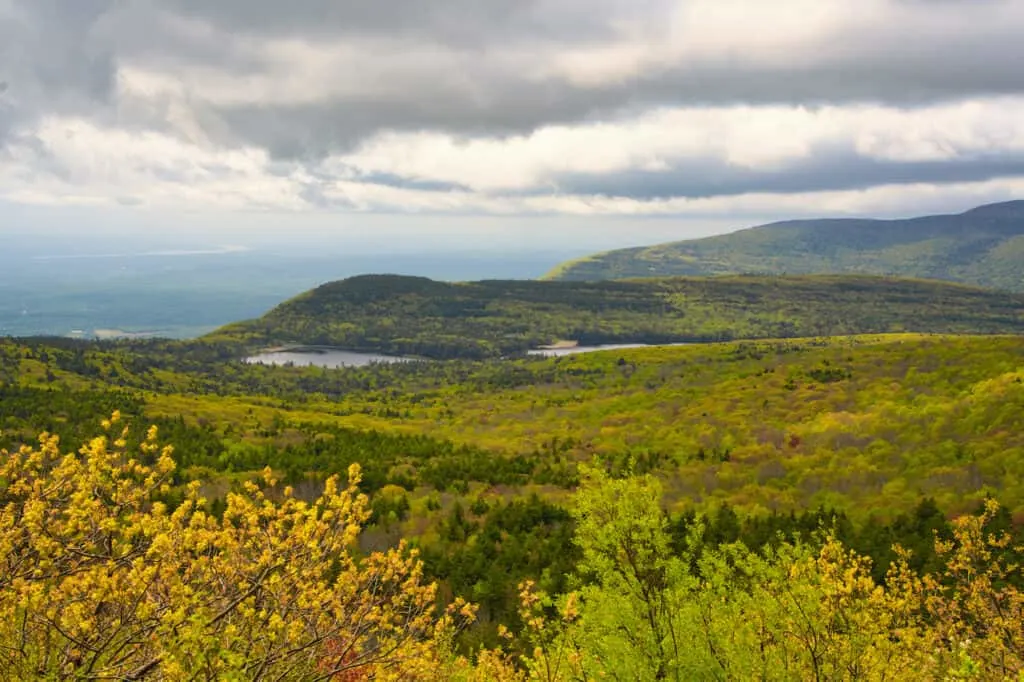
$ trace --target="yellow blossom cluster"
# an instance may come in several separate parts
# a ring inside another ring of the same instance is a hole
[[[155,428],[137,452],[129,452],[116,413],[102,424],[108,434],[92,440],[78,452],[63,453],[57,438],[44,434],[36,446],[0,454],[0,679],[273,679],[277,680],[436,679],[441,646],[451,640],[452,627],[472,617],[472,609],[460,603],[452,613],[439,617],[434,613],[435,587],[423,579],[421,563],[405,546],[360,558],[355,542],[369,515],[366,497],[358,492],[360,468],[352,466],[346,487],[329,478],[321,496],[312,503],[295,498],[290,489],[274,494],[272,473],[264,472],[265,489],[250,481],[229,496],[222,519],[209,514],[198,483],[189,484],[184,501],[172,510],[160,500],[170,486],[175,466],[170,448],[158,446]]]

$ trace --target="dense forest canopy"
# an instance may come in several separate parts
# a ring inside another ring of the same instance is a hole
[[[356,277],[327,284],[278,306],[261,318],[224,327],[206,339],[255,347],[283,344],[319,345],[434,358],[482,358],[513,354],[564,339],[584,344],[698,342],[735,339],[808,337],[909,331],[932,333],[1018,333],[1024,330],[1024,294],[1008,294],[932,281],[858,276],[672,278],[606,282],[496,281],[445,283],[422,278],[378,275]]]
[[[907,276],[947,280],[1013,291],[1024,291],[1024,201],[1013,201],[979,207],[958,215],[927,216],[900,220],[837,219],[787,221],[759,226],[724,235],[607,252],[564,263],[546,275],[552,279],[580,281],[657,276],[699,276],[748,273],[791,274],[852,273]]]
[[[1024,511],[1024,491],[1015,472],[1024,444],[1024,340],[1019,336],[965,336],[906,334],[720,343],[616,350],[568,357],[410,363],[337,370],[247,365],[200,344],[129,342],[119,344],[37,341],[0,341],[0,444],[13,448],[47,429],[78,446],[101,415],[118,408],[138,422],[154,422],[180,440],[186,465],[243,472],[269,465],[301,474],[341,473],[352,461],[363,464],[366,483],[440,488],[472,484],[573,486],[575,464],[596,457],[618,470],[630,466],[664,475],[670,499],[733,504],[750,511],[788,510],[825,505],[863,512],[909,511],[921,496],[938,495],[944,509],[963,511],[996,493],[1012,511]]]
[[[881,582],[871,575],[871,560],[845,547],[832,530],[753,549],[742,542],[708,543],[704,522],[697,518],[677,541],[660,506],[661,486],[652,476],[611,477],[599,468],[584,467],[582,484],[572,500],[571,548],[577,559],[573,585],[553,595],[529,578],[518,583],[515,630],[499,625],[499,644],[458,652],[454,636],[475,617],[476,608],[460,599],[436,603],[438,584],[425,579],[423,561],[403,542],[390,550],[361,552],[354,546],[370,516],[366,497],[358,492],[359,467],[350,467],[347,488],[331,476],[318,497],[307,503],[289,486],[279,490],[271,469],[229,494],[223,507],[213,510],[195,482],[177,504],[168,507],[162,495],[176,467],[170,448],[159,446],[156,428],[136,447],[130,447],[116,411],[78,455],[62,452],[55,437],[43,436],[38,447],[1,453],[0,484],[0,673],[9,678],[333,680],[575,680],[605,677],[646,680],[723,679],[1012,679],[1024,671],[1024,598],[1018,561],[1024,548],[997,521],[1001,507],[991,500],[978,515],[959,518],[933,539],[934,567],[915,572],[902,548]]]
[[[1020,568],[1024,555],[1024,307],[1020,296],[933,282],[865,277],[735,277],[590,283],[514,282],[445,283],[381,275],[336,282],[284,304],[265,317],[196,341],[0,339],[0,609],[0,678],[61,677],[307,679],[578,680],[606,676],[634,679],[837,678],[1012,679],[1022,668]],[[245,349],[273,343],[322,343],[454,359],[335,369],[246,364]],[[516,352],[556,338],[587,341],[703,340],[768,335],[774,337],[623,349],[551,359]],[[835,335],[865,329],[940,332]]]

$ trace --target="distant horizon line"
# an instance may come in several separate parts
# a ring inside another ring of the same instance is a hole
[[[165,250],[125,253],[79,254],[56,254],[31,256],[30,259],[38,261],[61,260],[96,259],[134,258],[141,257],[184,256],[207,255],[219,255],[252,251],[251,247],[236,245],[222,247],[217,249],[179,250]]]

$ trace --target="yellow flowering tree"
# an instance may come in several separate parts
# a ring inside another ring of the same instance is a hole
[[[38,446],[0,453],[0,679],[267,679],[282,680],[435,679],[454,628],[473,614],[461,603],[440,619],[434,614],[435,588],[424,579],[417,556],[403,547],[361,558],[352,549],[369,514],[366,497],[358,492],[359,468],[351,467],[347,487],[330,478],[321,497],[312,503],[296,499],[288,488],[274,497],[250,481],[240,493],[229,495],[222,520],[205,512],[198,484],[189,486],[183,503],[171,510],[159,500],[175,468],[170,447],[160,448],[154,428],[139,452],[129,453],[122,433],[95,438],[78,453],[63,453],[57,438],[43,434]],[[104,423],[109,433],[119,418]],[[275,484],[267,470],[266,484]]]
[[[989,499],[982,514],[958,518],[954,523],[953,539],[936,541],[937,552],[945,561],[945,572],[940,576],[925,575],[920,584],[920,593],[929,622],[934,624],[933,633],[942,655],[940,662],[950,669],[959,669],[962,673],[997,679],[1024,679],[1024,594],[1017,586],[1021,583],[1022,568],[1018,563],[1006,560],[1004,556],[1011,547],[1011,538],[1007,533],[987,532],[985,527],[996,517],[999,505]],[[1021,548],[1014,548],[1018,556]]]

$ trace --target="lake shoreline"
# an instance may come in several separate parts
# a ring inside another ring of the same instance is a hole
[[[266,348],[242,360],[247,364],[267,364],[279,366],[291,365],[298,366],[317,366],[326,368],[361,367],[378,363],[390,364],[400,362],[431,362],[436,360],[422,357],[394,355],[373,351],[363,351],[327,346],[293,344]],[[659,344],[633,343],[592,345],[592,346],[581,345],[576,341],[561,341],[525,351],[524,356],[528,358],[542,358],[559,357],[593,352],[692,345],[686,342]]]

